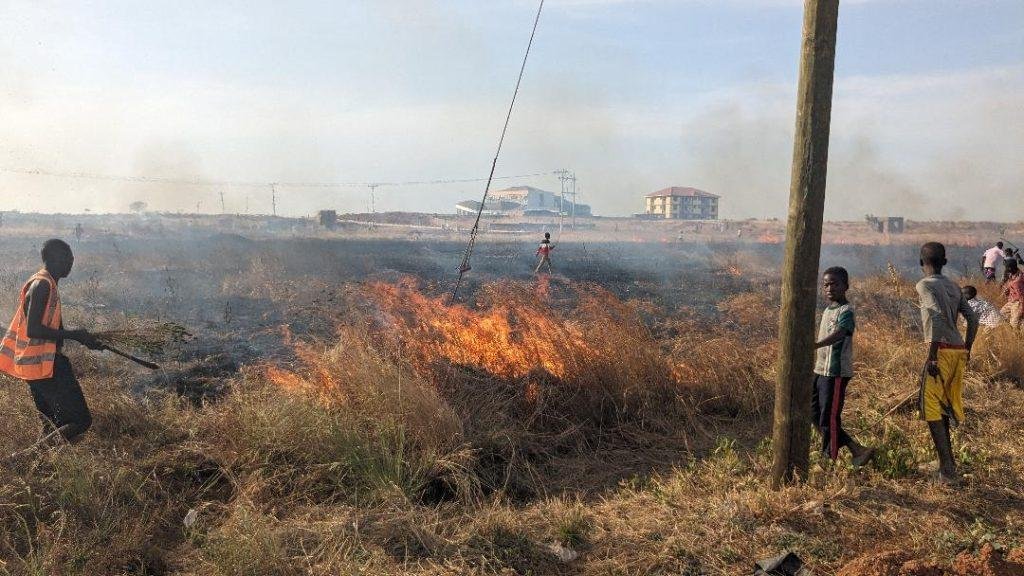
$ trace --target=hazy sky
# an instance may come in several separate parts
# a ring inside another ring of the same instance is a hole
[[[369,0],[357,2],[70,2],[1,0],[0,19],[0,168],[250,182],[293,181],[362,182],[486,176],[536,8],[533,0]],[[669,185],[695,186],[720,194],[725,217],[785,216],[802,5],[798,0],[548,0],[498,171],[517,175],[566,168],[576,170],[583,198],[600,215],[640,212],[642,194]],[[858,219],[868,212],[924,218],[1019,219],[1024,217],[1024,7],[1020,0],[844,0],[841,5],[829,179],[828,217]],[[0,211],[125,211],[132,200],[146,201],[152,209],[219,211],[222,191],[228,211],[270,212],[269,189],[243,186],[198,187],[31,176],[0,172]],[[377,209],[451,212],[455,201],[481,195],[482,183],[377,189]],[[279,213],[298,215],[324,208],[366,210],[367,189],[279,189]],[[549,175],[515,182],[556,189],[559,182]]]

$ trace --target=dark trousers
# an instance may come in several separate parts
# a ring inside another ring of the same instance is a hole
[[[33,400],[43,419],[44,430],[47,434],[55,428],[68,427],[62,432],[66,439],[71,440],[85,432],[91,425],[92,419],[82,391],[69,361],[65,356],[58,354],[55,359],[54,372],[51,378],[40,380],[28,381]]]
[[[812,415],[814,424],[822,438],[822,452],[833,459],[837,459],[839,447],[851,445],[852,438],[841,427],[841,413],[845,399],[846,389],[850,377],[840,377],[816,375],[812,392]]]

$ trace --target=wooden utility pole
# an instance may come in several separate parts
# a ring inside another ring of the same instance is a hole
[[[839,0],[805,0],[794,147],[782,289],[782,303],[780,317],[780,354],[777,375],[774,415],[772,485],[776,488],[798,477],[806,477],[809,466],[811,391],[813,375],[814,325],[825,191],[837,25]]]

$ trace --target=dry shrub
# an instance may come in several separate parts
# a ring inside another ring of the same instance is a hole
[[[982,328],[977,341],[972,355],[977,367],[994,379],[1004,379],[1012,381],[1019,385],[1024,384],[1024,335],[1019,330],[1015,330],[1007,324],[1003,324],[994,328]]]
[[[724,297],[717,307],[718,313],[714,318],[698,317],[676,320],[670,338],[665,338],[665,349],[672,362],[675,377],[688,391],[701,414],[732,417],[766,414],[773,398],[773,380],[778,351],[776,340],[779,307],[778,292],[770,285]]]
[[[998,309],[1004,301],[1004,298],[1000,284],[995,282],[989,283],[980,280],[977,282],[971,283],[977,290],[979,297],[997,306]]]
[[[289,558],[286,537],[279,528],[277,520],[246,505],[234,507],[230,516],[220,525],[199,539],[199,551],[205,569],[200,573],[221,576],[261,576],[272,574],[284,576],[301,574],[300,566]]]
[[[858,310],[858,324],[854,339],[855,372],[857,380],[869,380],[877,387],[887,382],[902,386],[916,383],[922,369],[928,348],[917,338],[910,337],[905,331],[897,329],[888,319],[876,319]]]
[[[678,338],[672,350],[677,378],[691,391],[700,413],[734,417],[742,415],[761,415],[769,413],[773,392],[771,369],[775,359],[776,349],[774,345],[753,345],[724,336],[703,340],[707,332],[694,334],[695,338]]]
[[[728,325],[733,325],[745,331],[748,335],[763,338],[773,337],[777,332],[780,303],[777,298],[764,291],[750,291],[726,297],[717,305],[722,321]]]
[[[291,393],[276,386],[253,382],[252,387],[233,395],[217,407],[217,417],[211,419],[206,435],[222,439],[218,458],[231,473],[239,478],[240,490],[253,499],[285,497],[297,503],[343,501],[376,502],[394,499],[421,500],[435,479],[459,473],[467,454],[457,450],[437,452],[428,445],[430,436],[412,437],[400,422],[374,414],[361,413],[346,405],[326,403],[309,395]],[[279,470],[269,477],[268,470]],[[456,480],[450,486],[462,486]]]
[[[545,574],[558,573],[555,559],[531,534],[532,526],[524,525],[519,516],[509,510],[492,510],[473,526],[474,533],[467,539],[465,546],[473,553],[468,559],[485,573],[496,574]]]
[[[61,450],[46,453],[33,467],[35,474],[19,480],[5,478],[3,493],[4,506],[0,508],[0,556],[0,573],[51,574],[102,574],[115,573],[128,567],[138,571],[155,569],[159,562],[151,557],[150,537],[159,530],[159,520],[169,504],[155,497],[156,487],[143,471],[130,465],[98,461],[81,448],[65,447]],[[148,514],[140,517],[139,510],[147,509]]]
[[[270,366],[266,369],[271,381],[286,389],[300,390],[331,406],[356,414],[365,421],[391,422],[402,426],[423,449],[441,452],[452,449],[458,443],[461,433],[459,419],[448,404],[440,397],[435,387],[371,345],[366,336],[351,328],[342,328],[339,335],[339,342],[330,348],[323,349],[301,343],[296,348],[302,361],[293,372]]]

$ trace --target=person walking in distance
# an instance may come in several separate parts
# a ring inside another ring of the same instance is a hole
[[[539,246],[536,253],[540,258],[540,259],[535,269],[535,273],[539,273],[542,267],[546,264],[548,273],[552,273],[552,265],[550,255],[554,248],[550,240],[550,233],[545,232],[544,237]]]
[[[44,431],[48,434],[56,429],[69,441],[80,437],[91,425],[91,416],[83,394],[68,358],[61,353],[65,340],[74,340],[93,350],[103,350],[102,344],[86,330],[66,330],[63,326],[58,282],[70,274],[74,260],[70,246],[62,240],[52,238],[43,244],[41,254],[44,266],[24,284],[12,322],[0,342],[0,371],[26,382],[36,406],[43,420]]]
[[[1004,258],[1003,249],[1004,245],[1002,241],[998,241],[995,245],[984,252],[981,261],[982,268],[986,283],[994,282],[996,278],[997,267],[999,263]]]

